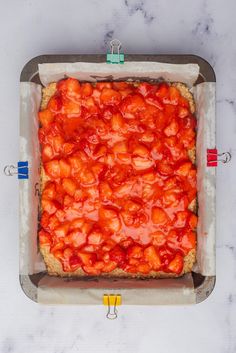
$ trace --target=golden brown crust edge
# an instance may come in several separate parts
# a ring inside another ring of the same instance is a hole
[[[186,273],[191,272],[193,266],[196,259],[196,250],[191,250],[188,255],[184,256],[184,267],[182,273],[178,275],[173,273],[167,273],[159,271],[152,271],[147,275],[139,273],[133,275],[124,271],[120,269],[116,269],[110,273],[99,275],[102,277],[115,277],[138,278],[170,278],[179,277]],[[68,277],[80,277],[89,276],[80,268],[73,272],[67,272],[63,271],[60,261],[55,258],[53,254],[50,253],[48,246],[40,246],[40,251],[43,257],[47,270],[48,274],[53,276]],[[46,109],[49,99],[55,94],[56,90],[56,83],[52,82],[47,86],[42,89],[41,110]],[[195,106],[193,96],[186,85],[182,83],[173,83],[172,85],[176,87],[184,98],[188,99],[190,106],[190,110],[192,114],[195,112]],[[41,167],[41,191],[48,179],[43,167]],[[196,152],[194,148],[192,151],[188,151],[189,157],[193,164],[195,162],[195,158]],[[189,209],[194,212],[196,212],[196,200],[192,200],[194,201],[189,205]]]

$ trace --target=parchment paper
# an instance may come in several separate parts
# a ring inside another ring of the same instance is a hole
[[[51,82],[55,82],[67,76],[71,76],[83,81],[91,81],[93,82],[101,80],[114,80],[121,79],[126,80],[138,78],[141,79],[159,79],[161,78],[167,81],[173,81],[186,83],[190,87],[192,86],[199,74],[199,66],[196,64],[167,64],[155,62],[127,62],[123,64],[110,65],[105,63],[86,63],[78,62],[76,63],[59,63],[55,64],[51,63],[43,64],[39,64],[39,74],[41,82],[45,86]]]
[[[202,83],[192,89],[197,107],[198,130],[197,143],[198,185],[199,211],[197,260],[196,270],[204,275],[215,275],[215,256],[214,252],[215,236],[215,169],[206,167],[206,147],[215,148],[215,83]],[[21,212],[20,216],[21,228],[21,249],[24,254],[21,267],[22,274],[36,273],[46,268],[38,253],[36,239],[36,216],[38,204],[37,197],[33,195],[33,187],[39,180],[39,165],[40,157],[37,143],[35,144],[37,126],[37,112],[40,102],[41,86],[33,83],[21,83],[21,97],[23,109],[21,111],[21,159],[30,160],[30,170],[31,176],[29,182],[24,184],[20,183],[20,194]],[[178,81],[185,83],[191,88],[198,77],[199,69],[197,64],[179,65],[156,63],[129,62],[122,65],[109,65],[105,63],[96,64],[92,63],[66,63],[44,64],[39,65],[39,71],[41,82],[46,85],[50,82],[56,81],[67,76],[75,77],[85,81],[127,79],[133,78],[143,80],[162,79],[174,82]],[[124,293],[127,303],[145,304],[184,303],[194,303],[196,300],[191,276],[187,275],[180,279],[159,281],[165,284],[162,289],[139,289],[119,290],[120,294]],[[70,281],[66,285],[59,279],[60,284],[54,285],[58,280],[46,276],[39,282],[38,295],[38,301],[46,303],[58,302],[69,303],[101,303],[100,289],[83,289],[75,288]],[[180,285],[168,288],[168,284],[174,281]]]

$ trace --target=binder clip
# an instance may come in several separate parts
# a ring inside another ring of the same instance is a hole
[[[6,176],[10,176],[17,175],[18,177],[18,179],[28,179],[29,175],[28,161],[20,161],[17,163],[17,167],[13,165],[8,165],[4,167],[4,172]]]
[[[124,53],[121,53],[120,51],[121,47],[121,43],[119,40],[115,39],[110,42],[111,52],[107,54],[106,60],[108,64],[124,64]]]
[[[121,295],[119,294],[115,294],[107,295],[109,294],[104,294],[103,299],[103,304],[108,307],[107,315],[106,316],[107,318],[112,320],[117,318],[118,311],[117,310],[117,306],[120,306],[121,304]]]
[[[215,147],[215,149],[207,149],[207,166],[210,167],[216,167],[218,166],[218,162],[220,162],[224,164],[228,163],[231,159],[231,155],[230,152],[228,152],[218,153],[218,151]]]

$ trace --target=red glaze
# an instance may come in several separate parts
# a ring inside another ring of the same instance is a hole
[[[42,206],[41,227],[39,238],[41,246],[49,246],[51,252],[62,264],[64,271],[74,271],[81,267],[88,275],[97,275],[110,272],[117,268],[133,274],[138,273],[147,274],[151,271],[161,271],[180,274],[183,268],[183,257],[196,247],[196,235],[197,217],[187,208],[196,195],[196,169],[188,157],[188,150],[195,146],[195,131],[196,121],[190,111],[188,102],[176,88],[164,83],[154,85],[144,82],[135,85],[124,82],[104,82],[93,85],[89,83],[79,83],[76,79],[70,78],[58,82],[57,91],[48,103],[47,108],[39,113],[40,128],[39,133],[42,155],[42,163],[48,178],[42,193]]]

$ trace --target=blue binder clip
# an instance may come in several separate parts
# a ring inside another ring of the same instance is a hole
[[[29,174],[28,171],[28,161],[19,161],[17,166],[18,178],[19,179],[28,179]]]
[[[18,177],[18,179],[28,179],[29,175],[28,161],[19,161],[17,164],[17,166],[11,165],[7,165],[5,166],[3,171],[6,176],[10,176],[17,175]]]

